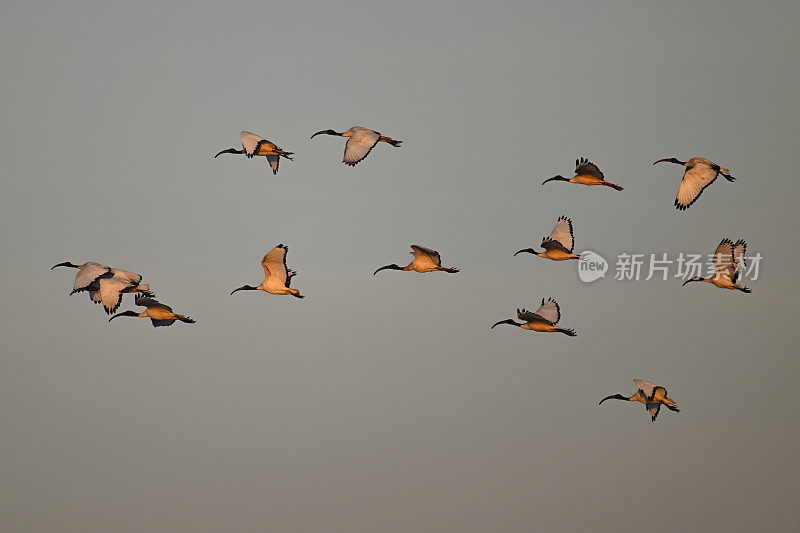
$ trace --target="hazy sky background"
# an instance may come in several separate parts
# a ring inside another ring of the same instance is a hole
[[[7,532],[172,532],[265,531],[388,532],[669,531],[790,531],[798,528],[800,417],[793,398],[800,375],[793,332],[798,320],[797,175],[800,8],[796,2],[508,2],[263,2],[246,5],[195,1],[178,3],[6,2],[0,22],[0,148],[3,160],[0,409],[0,514]],[[679,281],[580,283],[575,266],[512,253],[540,242],[562,213],[573,217],[577,250],[710,253],[722,237],[743,238],[765,258],[751,295]],[[108,320],[84,295],[68,296],[76,271],[49,267],[64,260],[97,261],[142,273],[162,301],[198,321],[155,330],[145,319]],[[738,182],[717,180],[686,213],[672,207],[682,168],[651,163],[661,157],[703,155],[731,169]],[[304,300],[257,293],[228,293],[239,285],[260,283],[262,254],[282,241]],[[489,326],[550,295],[561,303],[563,326],[577,329],[577,338]],[[405,142],[400,149],[382,144],[354,169],[341,164],[344,139],[309,136],[317,130],[363,125]],[[596,403],[610,393],[631,394],[637,376],[665,386],[684,412],[663,412],[653,425],[640,404]],[[263,159],[212,155],[239,142],[241,129],[258,133],[297,154],[273,176]],[[460,274],[371,273],[378,265],[407,262],[412,242],[435,248]],[[590,157],[624,192],[540,181],[556,174],[570,175],[578,156]]]

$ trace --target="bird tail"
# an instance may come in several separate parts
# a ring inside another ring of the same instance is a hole
[[[301,299],[302,299],[306,296],[300,294],[299,290],[294,289],[290,289],[290,294],[295,297]]]
[[[291,152],[281,151],[278,153],[279,157],[283,157],[290,160],[293,160],[293,158],[289,156],[293,155],[295,154]]]
[[[751,293],[752,291],[751,289],[745,286],[746,287],[739,287],[739,291],[740,290],[745,293]]]
[[[443,267],[441,267],[441,270],[450,273],[457,273],[461,271],[457,268]]]
[[[402,143],[404,141],[399,140],[395,140],[391,138],[381,135],[380,140],[388,143],[392,145],[392,146],[399,147]]]
[[[668,409],[674,412],[680,412],[680,410],[677,405],[671,404],[664,404]]]
[[[577,335],[577,333],[572,329],[567,329],[559,328],[554,331],[558,332],[563,333],[569,336],[573,337]]]
[[[181,315],[179,314],[175,314],[175,319],[179,320],[182,322],[191,324],[196,323],[196,321],[190,317]]]
[[[605,185],[619,191],[623,190],[623,187],[609,182],[604,182],[604,186]]]

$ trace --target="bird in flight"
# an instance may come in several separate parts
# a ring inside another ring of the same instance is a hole
[[[176,320],[186,323],[194,324],[195,320],[190,317],[174,313],[170,307],[142,294],[136,296],[135,305],[146,307],[146,310],[140,313],[131,310],[122,312],[114,315],[109,318],[109,322],[118,317],[125,316],[146,318],[150,318],[153,326],[156,327],[172,325]]]
[[[675,401],[667,397],[667,392],[665,388],[640,379],[633,379],[637,390],[632,396],[626,396],[621,394],[617,394],[605,397],[598,403],[601,404],[608,399],[615,399],[633,402],[639,402],[645,404],[645,408],[651,416],[651,421],[655,421],[662,405],[666,406],[669,410],[676,412],[680,412]]]
[[[450,273],[458,273],[460,269],[454,268],[442,267],[440,254],[436,251],[419,245],[411,245],[412,251],[414,258],[407,266],[401,267],[396,264],[392,264],[381,267],[374,271],[374,275],[380,271],[388,269],[406,271],[414,271],[422,273],[434,271],[442,271]]]
[[[734,290],[739,290],[745,293],[751,293],[751,289],[736,284],[739,277],[740,273],[744,266],[744,257],[747,245],[746,241],[740,239],[735,242],[728,238],[724,238],[717,247],[712,258],[712,262],[714,266],[714,273],[710,278],[694,277],[684,281],[683,286],[690,282],[708,282],[720,288]]]
[[[241,133],[242,150],[231,148],[220,151],[214,156],[215,158],[224,153],[240,154],[244,153],[249,158],[256,156],[266,156],[268,162],[273,171],[273,174],[277,174],[281,156],[292,161],[293,152],[288,152],[283,150],[273,143],[255,134],[243,130]]]
[[[376,144],[381,141],[391,144],[392,146],[399,147],[403,141],[390,138],[370,129],[357,126],[353,126],[347,131],[340,133],[330,129],[317,132],[311,136],[311,140],[316,136],[322,134],[345,137],[349,138],[345,146],[344,154],[342,162],[350,166],[354,166],[367,157]]]
[[[544,181],[542,185],[550,181],[563,181],[571,183],[587,185],[600,185],[610,187],[618,191],[623,190],[623,187],[606,181],[602,172],[596,165],[585,158],[581,157],[576,161],[575,176],[569,179],[559,175],[555,176]]]
[[[732,182],[736,180],[731,174],[729,170],[707,159],[700,157],[693,157],[687,161],[681,161],[674,157],[657,160],[653,165],[662,162],[668,162],[685,166],[686,167],[681,184],[679,187],[674,204],[678,210],[686,210],[697,200],[705,189],[714,182],[719,174],[722,174],[728,181]]]
[[[523,329],[542,332],[559,332],[573,337],[577,335],[573,329],[565,329],[557,326],[561,316],[559,304],[553,298],[548,298],[547,302],[542,298],[542,304],[536,312],[527,311],[526,309],[517,309],[517,317],[524,322],[519,324],[512,319],[503,320],[494,324],[491,329],[501,324],[507,324],[519,327]]]
[[[515,253],[515,255],[523,252],[533,254],[539,257],[546,258],[556,261],[560,261],[572,259],[580,259],[580,254],[573,254],[574,240],[572,220],[563,215],[557,219],[557,223],[549,236],[542,239],[541,245],[545,250],[538,252],[531,248],[522,249]]]
[[[264,256],[261,263],[265,273],[264,281],[258,286],[245,285],[234,290],[230,293],[231,295],[240,290],[260,290],[268,293],[282,295],[289,294],[298,298],[304,298],[297,289],[290,288],[291,280],[296,272],[287,268],[286,261],[286,255],[289,247],[279,244]]]

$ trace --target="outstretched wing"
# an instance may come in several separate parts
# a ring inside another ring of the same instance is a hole
[[[542,304],[536,312],[536,314],[547,320],[553,324],[557,324],[560,319],[560,308],[557,302],[553,298],[549,298],[545,301],[543,298]]]
[[[742,239],[738,239],[734,245],[732,253],[733,257],[734,269],[738,270],[745,267],[744,259],[746,252],[747,243]]]
[[[265,271],[265,280],[269,283],[280,282],[282,286],[285,286],[288,278],[288,269],[286,265],[286,255],[289,247],[279,244],[265,255],[262,260],[262,265]],[[274,281],[269,278],[275,277]]]
[[[273,171],[273,174],[277,174],[279,165],[280,157],[279,155],[267,155],[266,158],[269,164]]]
[[[94,301],[102,304],[107,314],[111,314],[117,310],[121,302],[123,291],[131,287],[135,287],[137,283],[115,276],[115,277],[99,280],[99,290],[95,293],[93,292],[89,297]]]
[[[596,177],[604,180],[604,175],[596,165],[585,158],[582,157],[576,160],[575,176],[583,175],[587,175]]]
[[[439,254],[437,251],[418,245],[410,245],[416,258],[421,256],[427,258],[437,266],[441,266],[441,259]]]
[[[106,277],[113,275],[108,267],[94,262],[87,262],[83,268],[78,271],[74,284],[73,290],[76,292],[87,290],[88,287],[101,276]]]
[[[135,299],[135,303],[137,306],[141,306],[149,308],[161,308],[171,312],[172,311],[171,307],[159,302],[153,298],[147,296],[143,294],[138,294]]]
[[[517,318],[527,323],[536,322],[552,325],[554,324],[550,320],[543,317],[538,314],[523,308],[517,310]]]
[[[715,181],[718,174],[719,167],[715,165],[716,169],[709,164],[703,161],[698,161],[691,167],[686,169],[675,200],[675,207],[680,210],[684,210],[691,206],[699,197],[705,188]]]
[[[115,279],[120,279],[125,281],[129,281],[133,284],[139,285],[143,277],[139,274],[117,268],[111,268]]]
[[[246,131],[241,131],[241,139],[244,150],[247,157],[253,157],[254,155],[258,155],[257,152],[260,142],[264,140],[262,137]]]
[[[653,383],[649,382],[639,379],[633,379],[634,383],[638,390],[642,391],[646,398],[650,398],[652,396],[654,388],[657,387]]]
[[[556,225],[548,238],[545,242],[550,241],[555,241],[561,245],[567,252],[572,252],[574,244],[573,227],[571,219],[568,218],[562,215],[558,220]]]
[[[354,166],[365,158],[371,151],[380,139],[380,133],[364,128],[356,128],[353,136],[349,138],[346,144],[344,153],[343,162],[350,166]]]
[[[717,247],[712,258],[712,261],[714,265],[715,274],[714,275],[715,279],[720,278],[725,278],[732,279],[734,275],[734,244],[729,238],[724,238]]]

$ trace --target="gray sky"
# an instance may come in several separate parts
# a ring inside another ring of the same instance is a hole
[[[798,528],[800,416],[790,400],[800,374],[792,334],[797,322],[797,178],[792,162],[799,142],[797,2],[612,3],[376,2],[222,4],[196,1],[171,4],[6,3],[0,19],[2,194],[2,367],[0,371],[0,513],[8,532],[427,531],[626,531],[646,524],[649,531],[786,531]],[[511,254],[539,242],[562,213],[573,217],[577,250],[710,253],[722,237],[745,238],[765,258],[751,296],[678,281],[580,283],[575,266]],[[68,296],[75,271],[49,267],[64,260],[93,260],[141,272],[162,300],[199,323],[155,329],[142,319],[112,322],[83,295]],[[682,169],[651,164],[660,157],[703,155],[731,169],[738,182],[719,180],[685,213],[672,207]],[[229,291],[261,280],[261,255],[282,241],[305,299]],[[577,338],[488,327],[549,295],[561,302],[563,326],[577,329]],[[364,125],[405,142],[400,149],[383,144],[354,169],[341,165],[342,138],[308,138],[317,130]],[[683,409],[651,424],[641,406],[596,403],[607,394],[632,393],[634,376],[662,383]],[[241,129],[257,132],[297,155],[273,177],[263,159],[212,155],[238,144]],[[379,265],[407,260],[411,242],[435,248],[459,274],[370,273]],[[569,174],[578,155],[589,157],[625,191],[540,183],[555,174]]]

